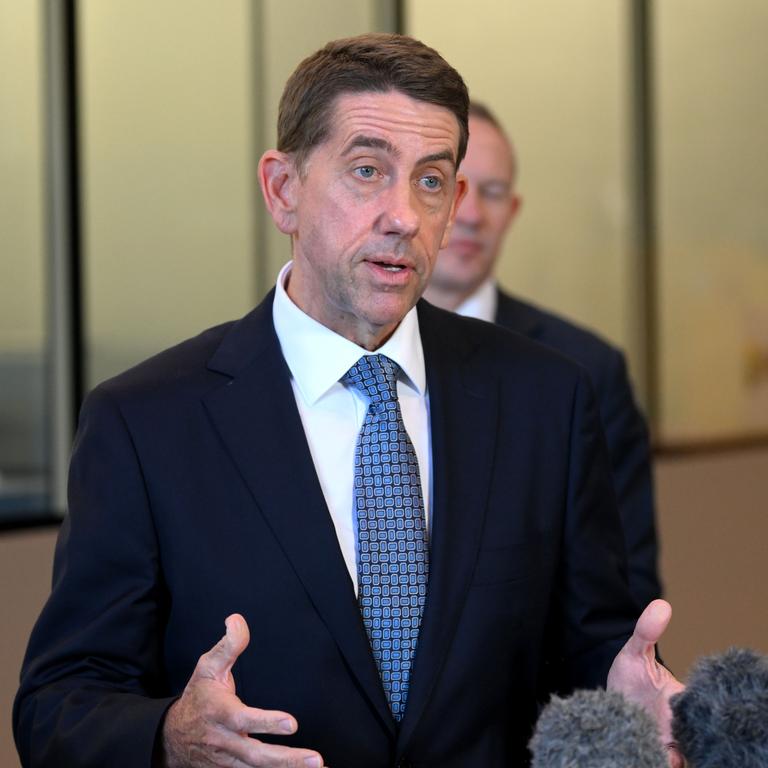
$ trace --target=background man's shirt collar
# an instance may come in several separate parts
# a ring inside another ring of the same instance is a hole
[[[496,281],[492,278],[488,278],[485,282],[456,309],[456,313],[467,317],[471,317],[495,323],[498,301],[497,286]]]

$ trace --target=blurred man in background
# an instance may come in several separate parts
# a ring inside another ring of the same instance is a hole
[[[449,244],[440,253],[424,296],[431,303],[464,315],[496,323],[520,333],[573,359],[587,369],[596,393],[610,456],[613,482],[619,506],[628,558],[631,593],[641,608],[662,594],[657,568],[657,547],[648,430],[634,399],[623,353],[594,334],[553,314],[511,296],[500,289],[495,281],[494,272],[505,235],[519,212],[522,200],[516,189],[517,165],[515,150],[500,123],[487,107],[475,102],[470,105],[470,138],[461,169],[468,182],[468,191],[458,211]]]

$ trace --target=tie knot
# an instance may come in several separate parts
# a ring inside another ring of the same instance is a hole
[[[397,400],[396,381],[400,369],[399,365],[384,355],[377,354],[362,356],[356,364],[352,366],[342,379],[344,383],[353,387],[366,396],[372,404],[384,403]]]

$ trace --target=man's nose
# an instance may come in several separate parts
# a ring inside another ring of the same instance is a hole
[[[395,234],[404,238],[411,238],[418,232],[420,225],[420,216],[419,205],[415,191],[409,181],[401,183],[393,184],[387,197],[381,221],[385,234]]]

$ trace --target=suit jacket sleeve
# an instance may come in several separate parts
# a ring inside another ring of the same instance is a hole
[[[663,592],[658,576],[657,552],[658,548],[654,515],[653,488],[648,430],[633,396],[624,357],[618,350],[613,350],[611,362],[606,368],[605,380],[596,385],[600,388],[601,415],[611,460],[613,480],[626,543],[631,591],[641,610]]]
[[[625,538],[629,568],[630,588],[638,607],[642,608],[662,593],[657,567],[657,548],[650,449],[647,426],[634,398],[623,353],[591,332],[553,314],[499,291],[497,322],[569,357],[585,367],[594,386],[610,456],[612,476]]]
[[[55,558],[52,594],[33,632],[22,671],[22,683],[14,706],[14,731],[23,766],[133,767],[150,765],[157,729],[172,698],[162,698],[161,644],[167,601],[160,578],[158,547],[140,465],[119,409],[107,394],[97,389],[84,404],[70,471],[69,498],[70,513],[61,530]]]
[[[616,512],[616,503],[612,480],[608,471],[608,455],[592,385],[586,373],[582,371],[575,396],[570,442],[567,511],[564,523],[560,581],[555,600],[561,604],[557,613],[566,624],[556,629],[555,642],[561,649],[555,663],[562,664],[555,688],[562,690],[605,685],[610,665],[632,631],[637,614],[628,590],[627,568],[623,535]]]

